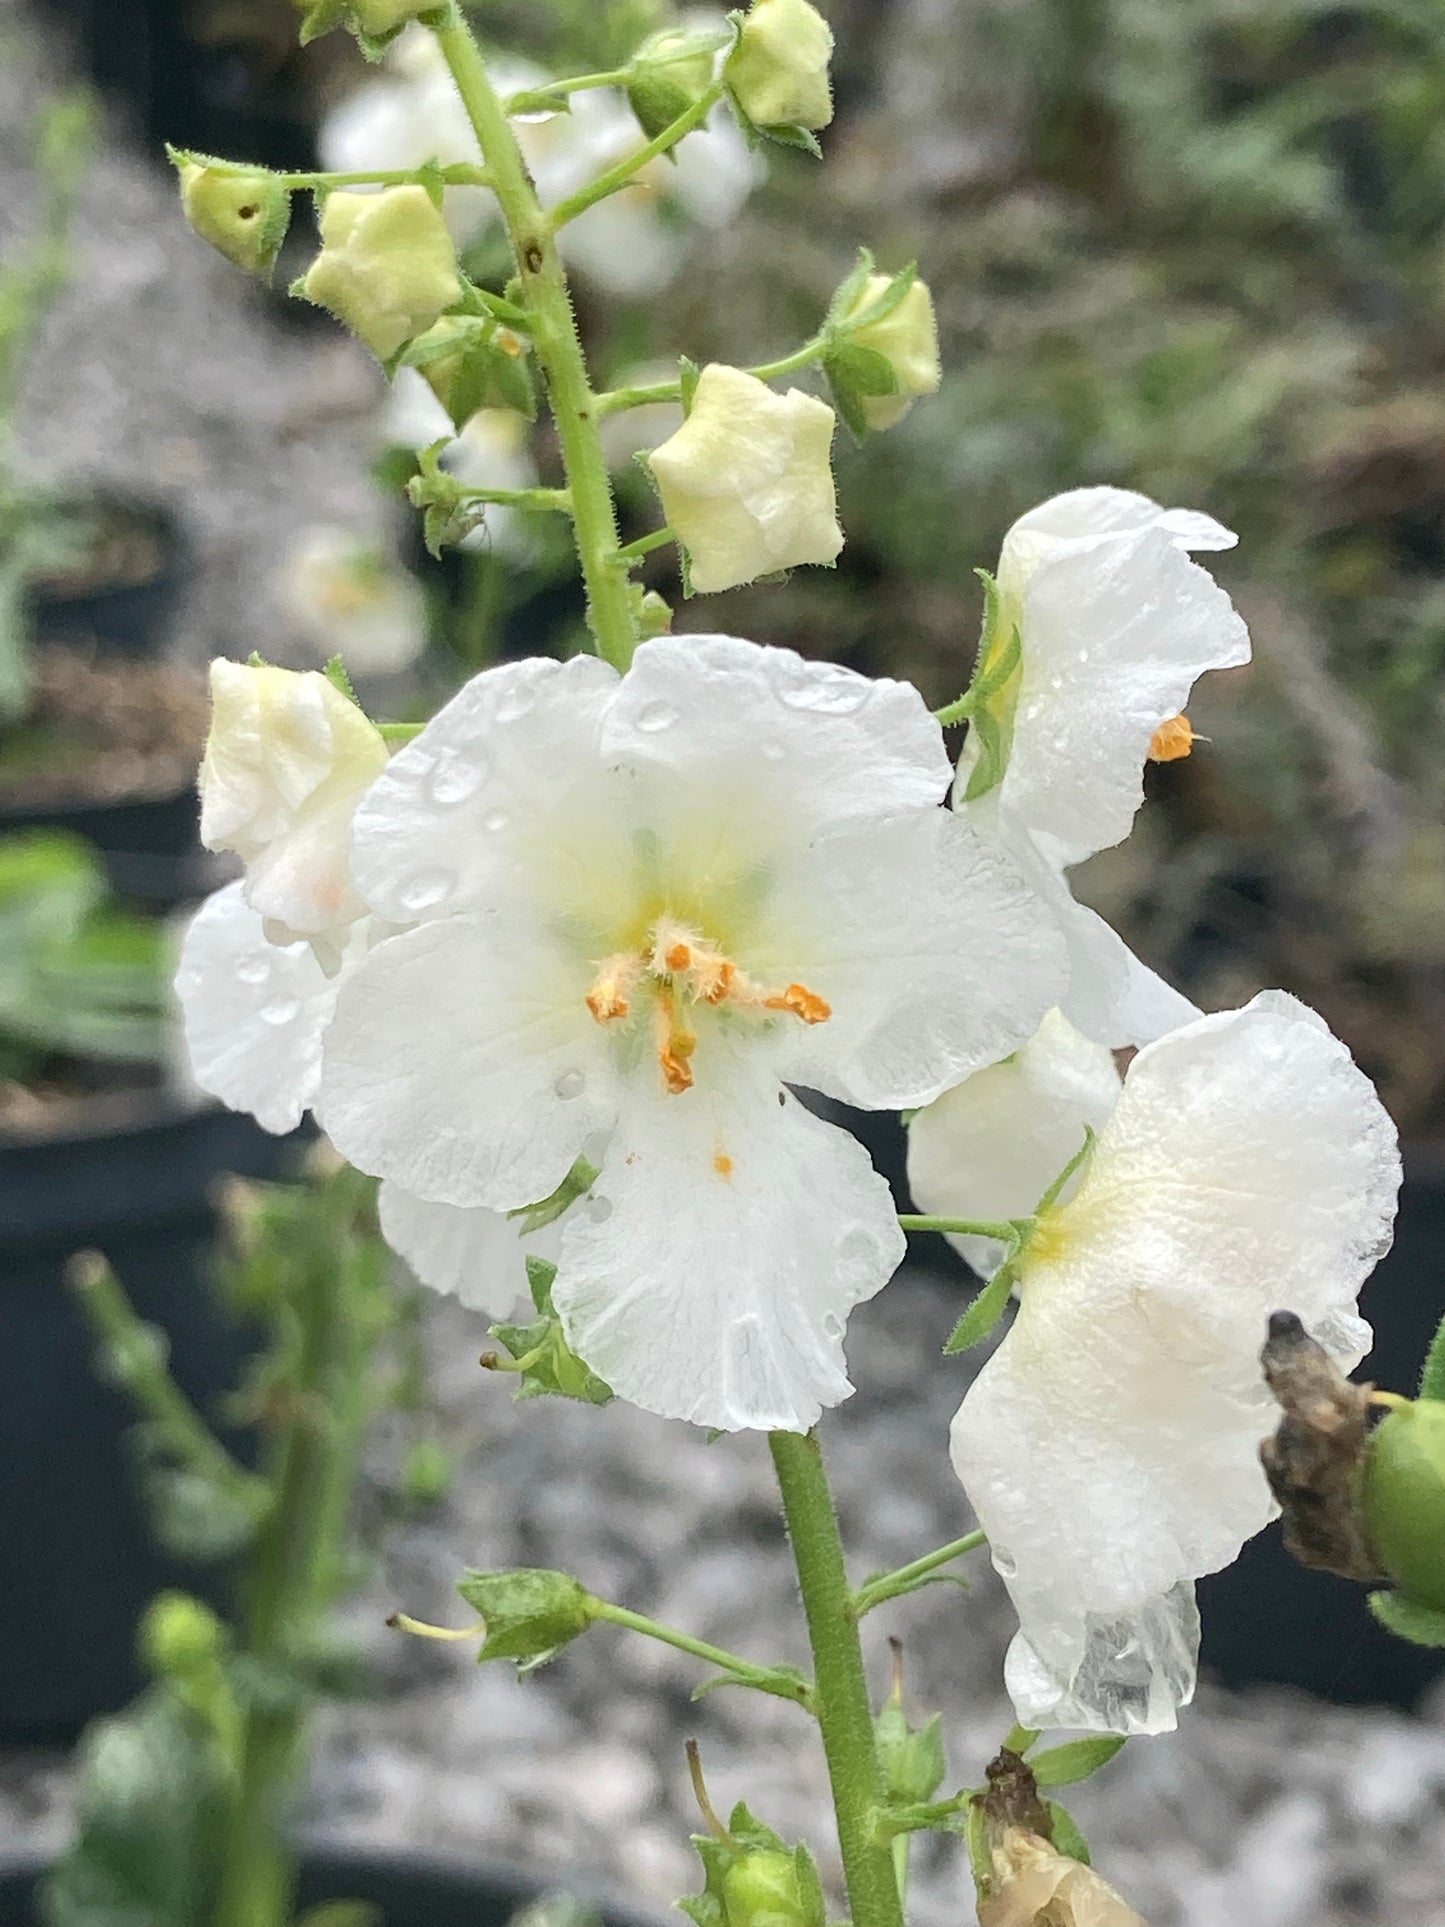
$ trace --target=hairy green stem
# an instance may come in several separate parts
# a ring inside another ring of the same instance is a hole
[[[654,137],[570,196],[556,204],[547,218],[554,233],[592,206],[624,187],[653,160],[665,155],[691,131],[703,123],[726,90],[720,79]]]
[[[750,1686],[806,1707],[811,1703],[811,1691],[807,1682],[774,1668],[749,1661],[673,1627],[631,1610],[591,1595],[588,1608],[592,1617],[630,1629],[713,1665],[738,1684]]]
[[[854,1610],[859,1618],[883,1603],[912,1591],[941,1567],[987,1543],[986,1534],[979,1528],[972,1532],[896,1570],[876,1576],[857,1589],[853,1596]]]
[[[608,390],[595,398],[597,414],[606,415],[635,407],[682,400],[682,384],[679,380]],[[768,363],[756,365],[744,371],[760,380],[769,381],[800,370],[819,361],[827,350],[828,336],[821,334],[812,338],[790,354]]]
[[[978,1236],[1012,1244],[1018,1239],[1020,1232],[1032,1223],[1031,1219],[1012,1221],[978,1221],[969,1219],[916,1214],[899,1214],[898,1223],[904,1231],[937,1232],[942,1234]]]
[[[599,655],[619,669],[626,669],[637,641],[627,566],[621,558],[615,505],[585,359],[551,220],[544,214],[502,103],[494,89],[474,37],[456,7],[434,31],[490,169],[516,263],[524,302],[532,315],[534,349],[547,384],[572,503],[575,541],[588,601],[589,620]]]
[[[878,1837],[877,1825],[883,1794],[856,1612],[847,1579],[837,1522],[817,1435],[777,1432],[769,1438],[799,1582],[815,1667],[815,1701],[833,1793],[839,1841],[853,1927],[902,1927],[903,1915],[890,1844]]]

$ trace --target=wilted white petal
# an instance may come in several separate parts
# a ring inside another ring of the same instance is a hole
[[[1169,1727],[1193,1675],[1187,1590],[1196,1576],[1225,1565],[1273,1511],[1256,1448],[1270,1424],[1258,1355],[1269,1313],[1287,1307],[1324,1340],[1350,1344],[1339,1363],[1356,1364],[1354,1298],[1389,1241],[1400,1172],[1394,1131],[1370,1085],[1317,1017],[1292,999],[1271,992],[1241,1010],[1201,1019],[1139,1052],[1077,1192],[1043,1219],[1022,1261],[1018,1318],[968,1394],[953,1426],[953,1457],[1019,1612],[1022,1635],[1009,1667],[1023,1719],[1153,1732]]]
[[[997,1222],[1031,1215],[1050,1186],[1084,1144],[1086,1128],[1098,1131],[1116,1103],[1122,1083],[1111,1050],[1083,1038],[1057,1010],[1048,1013],[1036,1034],[1011,1056],[973,1075],[918,1112],[908,1127],[908,1179],[917,1209],[936,1216]],[[948,1240],[984,1278],[1002,1261],[1007,1248],[997,1240],[961,1235]]]
[[[378,1208],[380,1227],[384,1238],[423,1284],[456,1298],[469,1309],[491,1316],[499,1316],[528,1291],[526,1260],[529,1256],[555,1261],[560,1249],[560,1232],[555,1223],[523,1238],[520,1221],[484,1207],[461,1207],[427,1202],[387,1180],[379,1187]]]

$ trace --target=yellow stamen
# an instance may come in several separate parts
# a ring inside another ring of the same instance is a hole
[[[680,1094],[692,1087],[694,1081],[690,1061],[697,1044],[696,1034],[684,1025],[671,990],[665,990],[659,996],[657,1004],[658,1058],[668,1090],[672,1094]]]
[[[608,959],[600,966],[598,974],[585,1000],[590,1011],[596,1021],[603,1024],[626,1017],[630,1010],[630,994],[642,970],[641,958],[625,953],[619,953]]]
[[[1190,756],[1194,740],[1198,740],[1187,715],[1180,713],[1164,721],[1154,732],[1149,745],[1148,759],[1157,762],[1167,762],[1181,759]]]
[[[789,1011],[809,1026],[827,1021],[832,1015],[831,1007],[827,1001],[801,984],[793,982],[784,991],[765,995],[764,1008]]]

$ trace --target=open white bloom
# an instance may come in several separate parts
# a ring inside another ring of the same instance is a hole
[[[514,409],[479,408],[457,432],[441,402],[415,368],[398,368],[382,416],[382,437],[391,446],[423,449],[446,437],[447,446],[440,457],[443,467],[468,487],[520,490],[536,486],[539,480],[526,418]],[[504,504],[487,504],[482,523],[463,538],[459,546],[466,549],[484,548],[518,558],[528,556],[534,547],[525,513]]]
[[[220,657],[211,664],[212,724],[199,774],[202,843],[209,849],[235,851],[246,864],[245,897],[278,942],[333,933],[359,917],[363,906],[350,885],[348,847],[351,819],[358,798],[387,762],[386,742],[361,709],[319,672],[244,665]]]
[[[377,916],[417,926],[378,945],[344,982],[324,1052],[323,1115],[337,1146],[355,1163],[433,1204],[510,1211],[549,1196],[595,1139],[606,1145],[591,1198],[565,1217],[553,1300],[572,1349],[623,1396],[659,1413],[722,1427],[805,1427],[848,1392],[841,1345],[848,1309],[883,1286],[903,1252],[891,1198],[856,1141],[810,1114],[785,1087],[796,1083],[867,1108],[923,1103],[1030,1036],[1063,980],[1062,948],[1033,897],[940,801],[948,775],[941,734],[915,690],[727,637],[691,637],[644,642],[625,678],[594,658],[507,664],[480,674],[391,763],[357,810],[352,855],[358,887]]]
[[[560,1248],[560,1229],[556,1223],[524,1236],[519,1222],[493,1210],[427,1203],[392,1182],[383,1182],[379,1189],[378,1214],[383,1237],[423,1283],[440,1292],[457,1297],[467,1308],[485,1314],[509,1305],[527,1293],[526,1258],[530,1256],[556,1261]]]
[[[1395,1132],[1368,1081],[1316,1015],[1290,997],[1266,992],[1243,1009],[1202,1018],[1140,1051],[1075,1193],[1042,1218],[1021,1259],[1018,1317],[966,1396],[952,1428],[952,1457],[1021,1619],[1005,1678],[1022,1723],[1148,1733],[1169,1730],[1194,1687],[1198,1634],[1193,1579],[1226,1564],[1275,1511],[1256,1450],[1272,1424],[1258,1356],[1270,1313],[1289,1307],[1346,1370],[1364,1355],[1371,1334],[1353,1308],[1360,1286],[1389,1243],[1400,1171]]]
[[[1074,902],[1064,875],[1066,867],[1127,837],[1142,798],[1145,761],[1187,754],[1192,735],[1183,713],[1192,684],[1204,670],[1242,665],[1250,656],[1248,632],[1225,594],[1187,551],[1228,549],[1236,536],[1203,514],[1160,507],[1145,496],[1112,488],[1085,488],[1054,497],[1018,520],[1006,536],[998,565],[998,618],[986,640],[981,677],[995,686],[982,700],[987,715],[972,722],[960,763],[956,802],[986,841],[1009,854],[1052,907],[1071,949],[1072,977],[1063,1011],[1084,1034],[1110,1045],[1146,1042],[1198,1013],[1136,960],[1104,921]],[[997,757],[987,753],[991,733],[1000,745]],[[1018,661],[1008,674],[1016,637]]]
[[[957,1085],[913,1116],[908,1129],[908,1181],[917,1209],[935,1216],[997,1222],[1028,1216],[1084,1144],[1086,1128],[1099,1129],[1117,1102],[1122,1082],[1110,1049],[1083,1038],[1056,1009],[1047,1014],[1037,1034],[1017,1052]],[[995,1239],[956,1234],[948,1240],[985,1279],[1001,1264],[1007,1248]]]
[[[693,591],[718,592],[768,574],[806,564],[832,564],[843,545],[831,465],[835,414],[824,402],[793,388],[780,395],[751,374],[722,364],[708,364],[702,371],[686,421],[648,457],[667,520],[687,552]]]
[[[350,674],[361,677],[398,672],[413,663],[425,647],[427,624],[424,592],[408,571],[387,563],[373,542],[340,527],[316,526],[303,530],[289,551],[280,569],[280,601],[294,628],[323,663],[340,653]]]

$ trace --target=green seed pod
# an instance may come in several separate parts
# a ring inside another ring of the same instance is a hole
[[[1421,1400],[1396,1407],[1371,1435],[1363,1474],[1361,1497],[1371,1539],[1384,1569],[1410,1599],[1445,1613],[1445,1402]]]
[[[781,1849],[740,1853],[722,1877],[722,1891],[727,1927],[802,1927],[809,1917],[800,1888],[794,1855]]]
[[[290,193],[274,175],[261,171],[237,175],[188,160],[180,169],[180,190],[184,214],[195,232],[236,265],[251,273],[269,275],[290,223]]]

